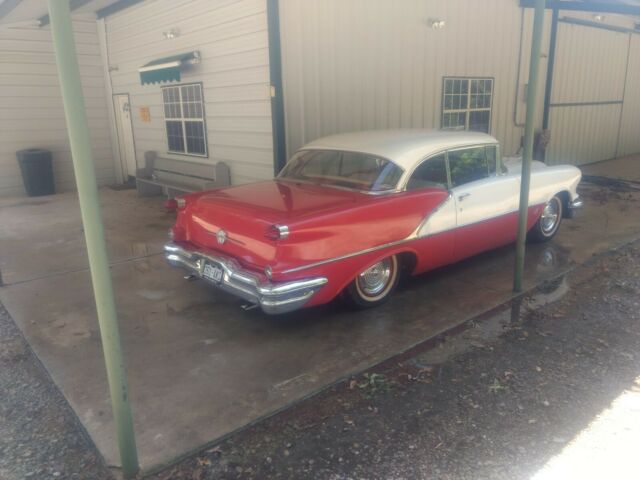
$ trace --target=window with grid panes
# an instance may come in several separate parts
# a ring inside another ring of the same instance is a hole
[[[443,84],[442,117],[441,125],[442,129],[471,130],[489,133],[490,129],[493,86],[493,78],[467,78],[445,77]]]
[[[202,88],[202,84],[185,84],[173,86],[163,87],[162,91],[168,148],[168,152],[183,154],[203,156],[207,156],[207,145]]]

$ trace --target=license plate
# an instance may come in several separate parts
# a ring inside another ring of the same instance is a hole
[[[205,263],[203,273],[203,277],[210,280],[217,282],[221,282],[223,272],[222,268],[216,265]]]

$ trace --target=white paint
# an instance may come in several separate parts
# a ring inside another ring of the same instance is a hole
[[[105,22],[111,81],[114,94],[128,93],[130,97],[136,156],[141,161],[145,151],[153,150],[163,157],[212,165],[217,161],[223,161],[230,166],[233,184],[273,178],[273,158],[271,124],[271,108],[266,0],[155,0],[137,4],[106,18]],[[209,157],[183,155],[168,153],[161,87],[178,83],[141,85],[138,69],[152,60],[198,50],[202,56],[199,64],[182,66],[181,83],[202,82]],[[139,107],[149,107],[152,120],[148,123],[141,122]],[[178,29],[181,35],[166,40],[161,32]]]
[[[288,154],[317,138],[341,132],[396,128],[441,128],[443,77],[494,78],[490,134],[499,139],[505,154],[512,155],[520,149],[526,112],[527,83],[531,48],[533,9],[520,9],[517,0],[413,0],[389,1],[345,0],[288,0],[280,2],[284,95]],[[640,61],[640,44],[631,52],[624,111],[620,122],[621,105],[551,109],[550,164],[581,164],[615,156],[620,123],[622,127],[619,153],[629,154],[640,151],[640,136],[635,133],[640,119],[640,69],[632,67]],[[554,82],[554,101],[594,101],[620,99],[625,75],[628,34],[560,23]],[[549,8],[545,13],[542,54],[539,65],[539,78],[546,79],[552,13]],[[535,128],[542,128],[545,81],[538,85]],[[634,22],[630,16],[608,15],[603,23],[633,28]],[[560,11],[560,15],[592,20],[588,13]],[[432,29],[429,19],[441,19],[447,23],[443,29]],[[632,34],[634,44],[640,36]]]
[[[476,223],[511,213],[518,209],[520,181],[520,175],[498,175],[455,187],[451,190],[457,212],[457,226],[460,227]]]
[[[452,196],[449,196],[437,209],[429,215],[423,225],[419,229],[417,233],[418,237],[428,236],[454,229],[457,223],[456,214],[456,203]]]
[[[509,173],[467,183],[451,189],[451,195],[427,220],[418,232],[418,236],[426,236],[492,219],[518,211],[521,175],[519,165],[511,163]],[[536,167],[532,168],[529,201],[529,207],[546,203],[555,195],[564,191],[568,192],[572,201],[579,197],[576,190],[581,177],[580,169],[569,165],[548,167],[537,161]]]
[[[627,61],[630,34],[598,28],[559,22],[558,27],[556,56],[552,89],[549,127],[551,131],[551,140],[548,148],[547,163],[579,165],[616,157],[622,108],[622,104],[579,105],[573,106],[552,106],[558,104],[622,101],[625,92]],[[634,88],[632,81],[627,87],[631,96]]]
[[[24,26],[19,28],[4,28],[0,30],[0,195],[24,195],[21,175],[15,155],[16,150],[36,147],[53,151],[54,174],[57,191],[73,190],[75,185],[71,155],[50,29]],[[74,16],[73,26],[82,83],[84,98],[98,185],[114,183],[115,176],[110,139],[106,95],[95,19],[93,15],[89,17]]]
[[[107,109],[109,125],[109,129],[116,181],[118,183],[123,183],[126,179],[126,175],[121,166],[120,151],[116,126],[115,113],[115,109],[112,101],[107,101]],[[104,81],[106,98],[113,99],[113,91],[111,82],[108,50],[106,38],[106,29],[104,19],[99,19],[97,22],[97,30],[103,76]]]
[[[520,74],[518,80],[518,59],[520,51],[521,10],[515,0],[413,0],[389,1],[347,0],[289,0],[280,2],[284,93],[287,135],[287,150],[290,155],[303,145],[317,138],[336,133],[362,130],[398,128],[441,128],[442,77],[494,77],[494,91],[490,133],[499,139],[508,155],[519,150],[522,127],[514,124],[514,109],[518,109],[518,121],[524,121],[525,89],[528,71],[532,16],[529,8],[525,16]],[[432,30],[428,18],[443,19],[446,23],[445,28]],[[547,11],[544,42],[548,45],[550,16]],[[536,124],[540,126],[543,98],[541,93]],[[540,78],[546,75],[546,57],[541,63]]]
[[[640,34],[631,35],[629,57],[629,61],[624,99],[625,99],[622,112],[620,134],[617,155],[621,156],[628,155],[640,152],[640,135],[638,134],[640,122]]]
[[[116,130],[119,150],[120,168],[125,179],[129,176],[135,177],[137,169],[135,148],[132,125],[130,103],[128,94],[113,95]]]
[[[405,170],[405,176],[408,176],[419,161],[441,151],[468,146],[497,144],[497,140],[489,135],[477,132],[461,131],[447,131],[416,129],[404,129],[400,130],[378,130],[354,132],[332,135],[318,139],[304,146],[303,149],[319,149],[342,150],[367,153],[389,159]],[[405,180],[401,180],[402,185]]]

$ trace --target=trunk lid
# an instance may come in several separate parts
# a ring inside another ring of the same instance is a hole
[[[294,182],[274,180],[219,189],[193,196],[186,209],[180,213],[185,216],[182,220],[187,234],[187,240],[196,245],[214,249],[237,258],[249,266],[261,269],[274,260],[278,241],[267,238],[266,233],[270,226],[277,224],[287,224],[313,216],[321,216],[332,211],[345,209],[367,200],[368,194]],[[224,241],[220,241],[220,230],[225,232]]]

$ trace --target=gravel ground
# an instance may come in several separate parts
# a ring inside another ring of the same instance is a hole
[[[542,286],[538,292],[434,340],[235,435],[152,476],[156,480],[181,479],[469,479],[529,479],[562,450],[623,392],[640,392],[640,241],[596,258],[569,274]],[[0,308],[0,452],[0,479],[43,478],[111,478],[107,470],[70,409],[28,347],[5,311]],[[637,478],[637,469],[613,476],[617,478]],[[565,475],[557,478],[585,478],[581,476]]]
[[[67,403],[29,347],[4,308],[0,306],[0,480],[25,479],[109,479],[113,478]]]

